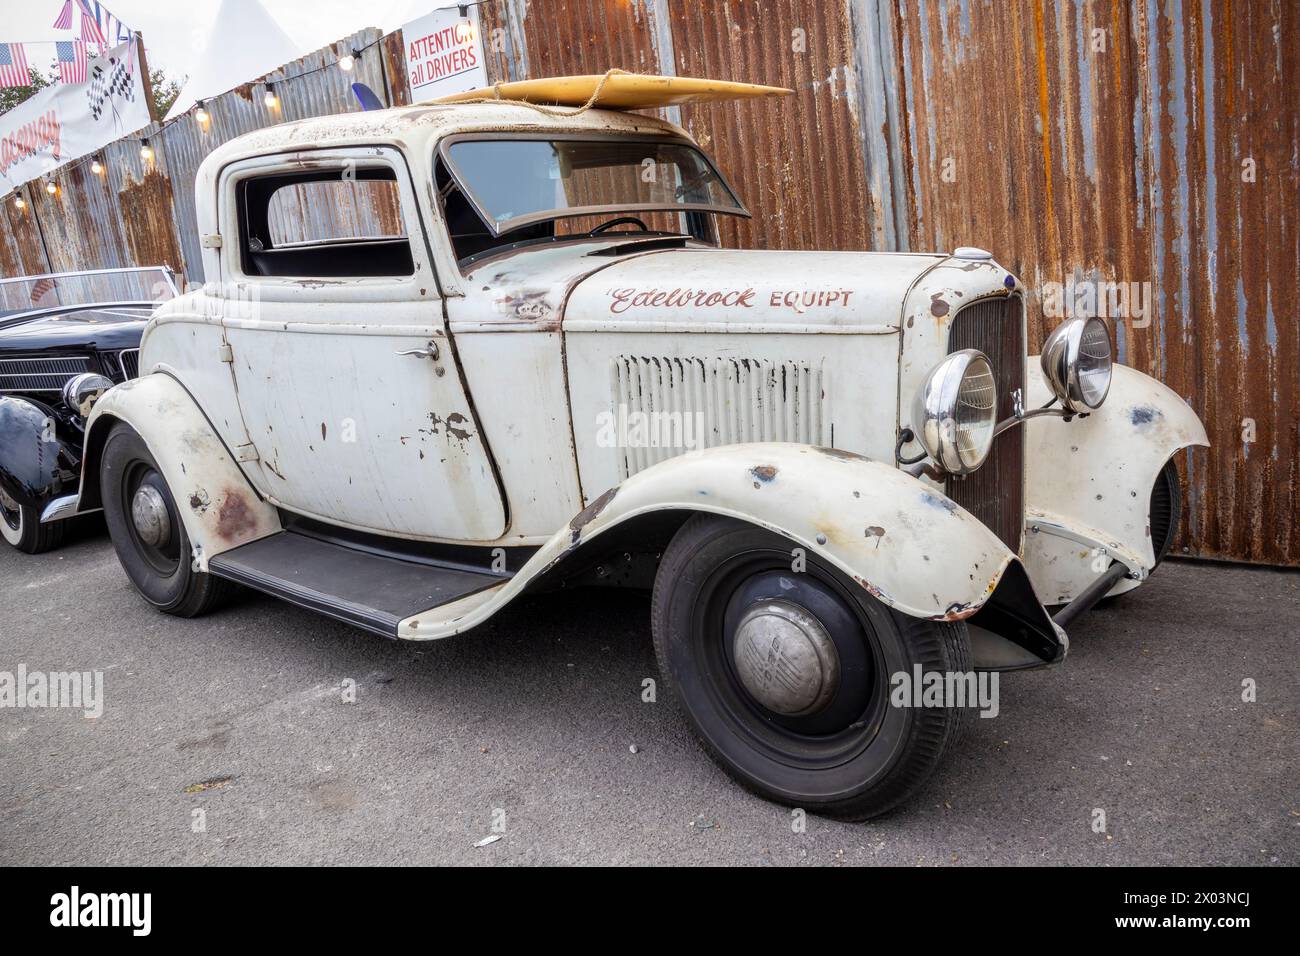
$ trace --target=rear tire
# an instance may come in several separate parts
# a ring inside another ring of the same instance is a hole
[[[665,551],[654,585],[651,628],[661,677],[675,692],[704,749],[734,779],[761,797],[824,815],[859,820],[883,814],[913,796],[958,744],[967,710],[955,707],[896,707],[890,703],[891,675],[899,673],[972,670],[966,625],[909,618],[892,610],[837,570],[809,555],[804,570],[792,571],[792,543],[786,538],[734,519],[698,514],[683,525]],[[745,630],[775,607],[772,630]]]
[[[141,437],[126,424],[116,424],[106,438],[101,457],[101,498],[110,535],[122,566],[140,594],[162,612],[182,617],[196,617],[208,612],[224,600],[234,587],[230,582],[192,570],[191,545],[173,497],[151,453]]]
[[[0,490],[0,538],[18,550],[28,554],[37,554],[54,549],[62,543],[66,534],[66,523],[62,521],[42,524],[40,520],[40,510],[33,506],[20,504]]]

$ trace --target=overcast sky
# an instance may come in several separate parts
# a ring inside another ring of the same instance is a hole
[[[433,9],[450,5],[446,0],[262,0],[263,6],[305,54],[365,27],[379,27],[386,33]],[[190,72],[190,65],[203,49],[203,40],[220,6],[220,0],[100,0],[116,16],[143,36],[150,68],[163,68],[169,76],[179,79]],[[0,42],[68,39],[70,34],[51,28],[61,10],[64,0],[0,0]],[[52,56],[28,54],[33,65],[44,65]]]

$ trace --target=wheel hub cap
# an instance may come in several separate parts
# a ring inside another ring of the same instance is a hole
[[[765,708],[786,716],[811,715],[823,709],[833,697],[840,681],[840,661],[834,642],[821,622],[804,608],[784,601],[772,600],[757,604],[743,615],[737,627],[734,642],[734,658],[739,678],[746,691]]]
[[[135,492],[132,503],[132,520],[136,531],[143,543],[155,548],[167,547],[171,536],[170,518],[166,504],[160,492],[152,486],[144,485]]]

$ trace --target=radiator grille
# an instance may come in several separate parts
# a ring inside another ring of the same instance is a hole
[[[1019,553],[1022,539],[1024,515],[1024,428],[1015,426],[996,438],[986,463],[966,478],[950,478],[947,483],[947,494],[982,521],[1014,552]],[[949,352],[972,348],[982,351],[988,358],[999,386],[998,421],[1014,415],[1017,390],[1024,390],[1025,352],[1023,306],[1021,298],[1015,296],[977,302],[963,308],[956,315],[949,331]]]
[[[618,447],[623,478],[691,449],[747,442],[796,442],[827,446],[822,369],[803,363],[750,359],[617,356],[611,364],[612,417],[600,443]]]
[[[140,350],[138,349],[125,350],[119,353],[119,360],[124,378],[127,379],[133,379],[139,377],[139,370]]]
[[[61,356],[55,357],[12,358],[0,359],[0,392],[46,392],[59,393],[67,382],[76,375],[91,370],[88,356]]]

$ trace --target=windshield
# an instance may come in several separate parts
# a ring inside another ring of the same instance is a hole
[[[494,235],[540,221],[598,213],[658,210],[697,210],[744,216],[749,214],[703,154],[690,144],[663,141],[649,142],[624,139],[493,139],[456,140],[447,149],[447,161],[456,179]]]
[[[0,316],[43,309],[117,302],[161,302],[176,297],[176,289],[172,273],[167,267],[138,267],[66,273],[57,273],[0,279]]]

